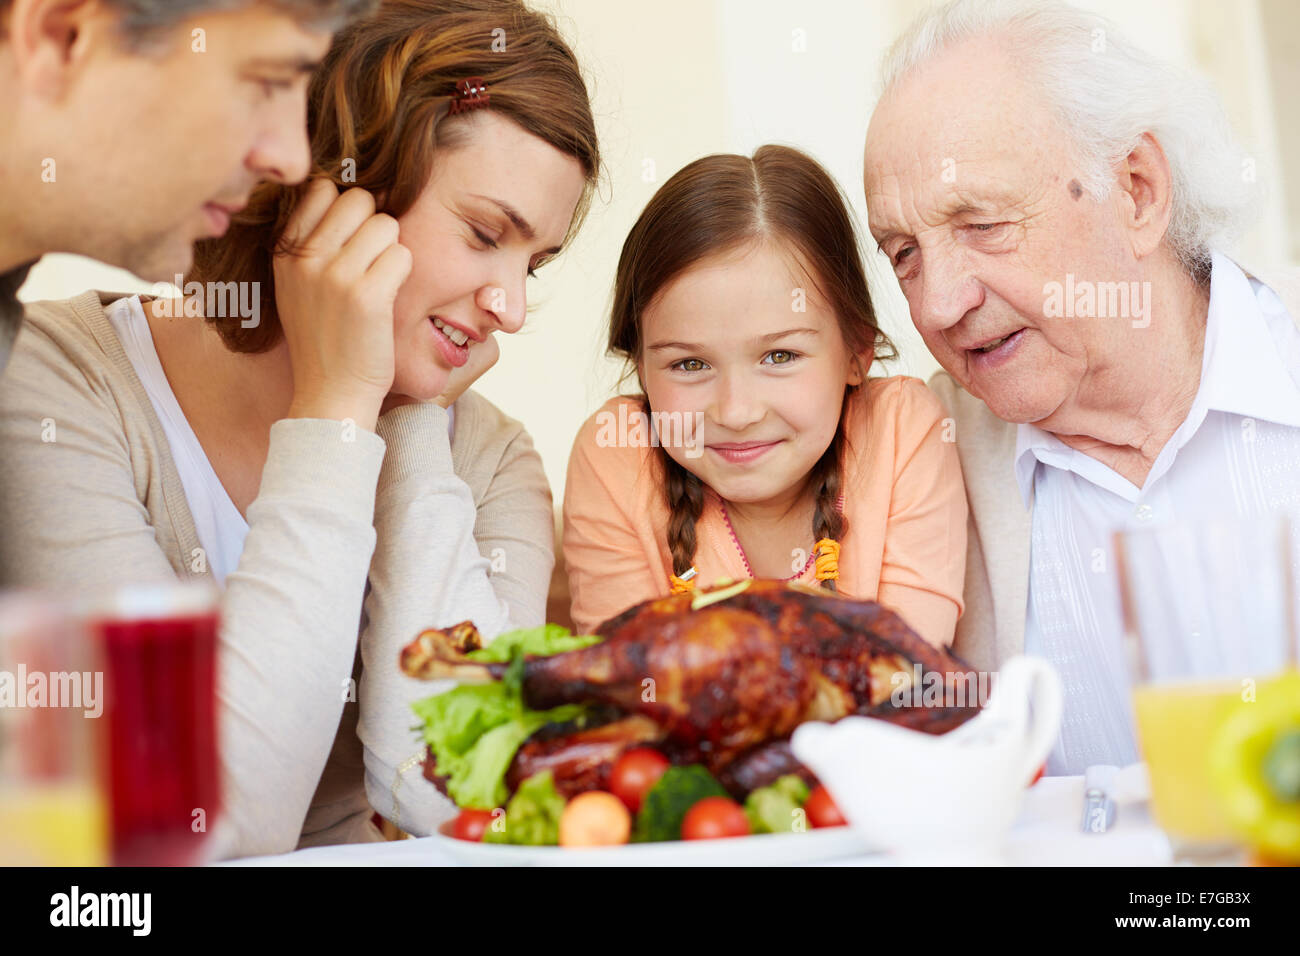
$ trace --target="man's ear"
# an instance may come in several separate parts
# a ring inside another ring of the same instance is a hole
[[[113,25],[113,16],[99,0],[12,0],[6,27],[6,38],[18,77],[20,87],[44,98],[59,99],[68,86],[69,76],[85,59],[94,42]]]
[[[1149,133],[1144,133],[1138,143],[1119,165],[1118,180],[1128,233],[1134,254],[1139,259],[1146,257],[1157,249],[1167,233],[1172,210],[1172,176],[1167,158],[1158,141]]]

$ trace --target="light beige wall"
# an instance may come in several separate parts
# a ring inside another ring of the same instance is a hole
[[[718,151],[750,152],[763,142],[780,141],[803,148],[825,164],[848,192],[860,222],[864,222],[861,146],[874,95],[876,66],[883,49],[926,0],[666,0],[651,4],[626,0],[536,0],[539,6],[555,11],[590,75],[606,170],[600,197],[574,246],[530,285],[531,313],[524,331],[502,342],[502,360],[480,381],[479,390],[529,427],[543,458],[558,500],[571,442],[581,422],[615,389],[620,366],[602,357],[613,271],[624,236],[655,188],[692,158]],[[1278,173],[1300,195],[1295,107],[1280,95],[1284,78],[1296,76],[1294,60],[1279,65],[1268,57],[1292,57],[1300,40],[1300,14],[1294,0],[1085,0],[1081,4],[1104,13],[1154,54],[1204,69],[1217,85],[1239,130],[1257,153],[1261,177]],[[937,367],[913,330],[898,286],[880,256],[867,255],[870,281],[884,325],[901,349],[897,371],[924,376]],[[22,294],[27,299],[72,295],[86,288],[143,289],[147,286],[116,270],[68,257],[51,256],[37,267]],[[1262,223],[1244,242],[1241,253],[1252,261],[1278,261],[1296,257],[1281,181]]]

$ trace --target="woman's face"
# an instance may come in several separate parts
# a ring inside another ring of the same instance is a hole
[[[699,422],[702,450],[664,444],[665,452],[729,502],[782,506],[801,493],[807,476],[832,441],[839,422],[846,385],[861,384],[861,366],[844,341],[835,313],[785,252],[766,242],[709,258],[672,280],[642,314],[640,375],[653,413],[681,413],[683,421]]]
[[[412,253],[412,272],[399,291],[394,303],[396,360],[393,393],[424,402],[442,394],[452,370],[467,363],[471,352],[496,331],[515,332],[524,324],[528,274],[559,251],[586,183],[581,164],[508,119],[492,113],[490,107],[454,121],[465,125],[454,145],[439,148],[430,180],[413,206],[399,218],[400,240]]]

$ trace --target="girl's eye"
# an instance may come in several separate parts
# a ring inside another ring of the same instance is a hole
[[[768,364],[778,365],[789,364],[797,358],[797,353],[786,350],[777,350],[767,354],[764,358],[771,361]]]
[[[708,366],[702,360],[691,358],[680,360],[669,367],[673,369],[688,372],[703,371]]]

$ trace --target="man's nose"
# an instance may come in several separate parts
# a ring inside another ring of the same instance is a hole
[[[303,181],[309,172],[311,159],[306,124],[306,90],[298,97],[289,98],[284,110],[277,111],[270,122],[261,130],[247,159],[247,165],[261,179],[287,184],[295,184]]]
[[[937,247],[925,251],[920,276],[909,297],[909,304],[914,324],[922,335],[939,333],[958,323],[968,312],[982,304],[983,291],[971,268],[965,251],[960,248],[947,248]]]

